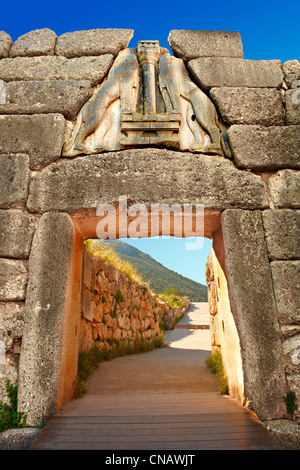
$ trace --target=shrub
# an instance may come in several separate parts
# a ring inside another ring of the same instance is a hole
[[[290,390],[284,398],[285,404],[286,402],[287,413],[293,416],[297,408],[297,403],[296,396],[295,392],[291,391]]]
[[[26,426],[26,419],[27,419],[25,414],[17,411],[17,386],[11,385],[9,379],[5,382],[6,384],[6,390],[9,401],[9,404],[0,401],[0,433],[8,429],[12,429],[21,428]]]
[[[182,299],[181,298],[177,291],[174,289],[168,289],[168,288],[158,295],[159,298],[164,301],[169,303],[171,307],[175,308],[176,309],[182,307],[183,303],[179,301]]]
[[[206,363],[207,365],[212,371],[214,373],[218,376],[220,383],[220,392],[223,394],[228,394],[228,386],[227,377],[224,371],[223,366],[222,358],[220,348],[215,348],[217,349],[214,349],[211,355],[207,358]]]

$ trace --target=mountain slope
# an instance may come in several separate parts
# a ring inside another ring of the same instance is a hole
[[[199,301],[207,302],[207,287],[183,276],[167,268],[155,260],[149,255],[126,243],[119,240],[105,240],[104,243],[109,243],[122,258],[132,264],[144,280],[156,294],[163,292],[165,288],[169,288],[176,289],[181,296],[187,296],[189,300],[195,302]]]

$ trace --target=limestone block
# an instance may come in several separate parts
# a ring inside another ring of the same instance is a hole
[[[266,238],[269,256],[273,260],[284,260],[300,258],[300,210],[283,209],[281,210],[269,210],[263,211],[263,222]]]
[[[56,41],[56,34],[51,29],[45,28],[29,32],[21,36],[15,41],[10,50],[10,57],[25,56],[53,55]]]
[[[5,346],[6,352],[13,351],[14,343],[22,338],[23,329],[24,309],[24,302],[0,302],[0,340],[4,342]]]
[[[278,172],[268,179],[267,183],[271,198],[276,208],[300,208],[300,172],[287,169]]]
[[[18,210],[0,210],[0,257],[13,258],[28,258],[29,255],[34,228],[34,222],[31,217]]]
[[[222,227],[224,239],[227,278],[231,309],[237,329],[243,354],[243,364],[245,397],[249,400],[250,408],[254,410],[261,419],[267,419],[273,417],[284,417],[285,409],[282,398],[285,394],[285,376],[282,358],[281,343],[278,333],[276,310],[271,273],[260,211],[225,210],[222,214]]]
[[[44,80],[42,81],[28,81],[8,82],[6,89],[6,105],[1,105],[0,110],[1,114],[21,114],[26,112],[29,114],[54,113],[61,113],[68,119],[72,119],[79,111],[83,105],[92,94],[92,88],[89,81],[85,80]]]
[[[23,261],[0,258],[0,300],[9,301],[17,301],[24,300],[25,298],[28,275],[26,267]]]
[[[29,179],[30,178],[29,165],[29,156],[25,154],[5,155],[0,155],[0,208],[6,209],[13,207],[21,207],[25,205],[27,199]],[[3,122],[0,116],[0,130],[1,140],[0,146],[1,146],[5,137],[1,131],[6,128],[1,125]]]
[[[192,60],[188,63],[188,67],[196,83],[206,91],[213,87],[241,87],[264,88],[276,88],[280,87],[283,81],[283,73],[281,69],[281,62],[278,60],[263,60],[257,61],[248,59],[213,57],[205,57]]]
[[[298,60],[290,60],[283,63],[282,66],[285,81],[288,87],[288,88],[292,88],[293,83],[297,80],[300,80],[300,64]]]
[[[234,125],[228,130],[228,135],[231,149],[237,166],[242,169],[265,170],[275,170],[285,168],[300,168],[300,126],[273,126],[267,127],[251,125]]]
[[[202,57],[234,57],[243,58],[243,48],[239,32],[215,31],[187,30],[172,30],[169,35],[168,42],[172,49],[174,55],[188,61],[195,58]]]
[[[210,89],[210,94],[224,121],[229,124],[259,124],[264,126],[279,125],[285,125],[284,110],[281,93],[276,89],[263,88],[223,87]]]
[[[64,33],[57,39],[55,51],[57,55],[61,55],[69,58],[85,56],[96,56],[106,54],[113,54],[115,57],[121,49],[126,49],[133,34],[133,30],[127,29],[117,29],[109,28],[107,29],[97,29]]]
[[[28,205],[31,211],[43,212],[52,209],[68,211],[78,209],[97,207],[103,202],[118,200],[119,196],[125,194],[133,194],[136,202],[145,204],[156,203],[165,203],[170,204],[179,201],[183,204],[204,204],[206,208],[221,209],[227,207],[266,208],[268,204],[262,179],[258,176],[237,170],[232,162],[221,157],[199,155],[188,153],[182,153],[159,149],[133,149],[123,151],[83,157],[79,157],[71,161],[65,160],[51,165],[41,172],[33,176],[31,184]]]
[[[61,80],[87,80],[94,86],[102,81],[109,71],[114,57],[110,54],[106,54],[98,57],[83,57],[70,59],[60,56],[19,57],[3,59],[1,62],[0,75],[0,79],[7,81],[14,81]]]
[[[300,125],[300,89],[296,90],[294,89],[292,90],[287,90],[285,94],[286,119],[286,124],[289,125]],[[299,81],[299,86],[300,84],[300,79]]]
[[[68,276],[68,270],[71,254],[71,248],[73,229],[73,225],[69,215],[62,213],[47,213],[40,218],[38,226],[34,236],[29,261],[29,275],[26,300],[24,329],[20,359],[19,375],[18,404],[21,410],[27,414],[29,425],[40,423],[56,411],[59,376],[60,376],[61,348],[64,312],[67,294]]]
[[[6,32],[2,31],[0,31],[0,59],[7,57],[8,57],[11,46],[13,43],[12,39],[11,38]]]
[[[38,115],[30,116],[26,115],[8,116],[0,116],[0,133],[1,137],[0,144],[0,153],[12,153],[23,152],[29,154],[30,158],[30,167],[33,171],[39,169],[60,157],[64,137],[65,121],[62,115],[58,114],[50,114],[46,115]],[[13,180],[17,190],[18,185],[27,189],[28,182],[26,168],[28,157],[21,156],[24,161],[22,169],[24,181],[22,183],[21,174],[18,182]],[[9,167],[21,163],[21,158],[13,157],[9,157],[11,160]],[[2,170],[0,177],[2,179]]]
[[[292,260],[290,261],[273,261],[271,264],[272,273],[276,302],[278,315],[278,319],[281,323],[288,324],[293,324],[297,323],[300,324],[300,261]]]

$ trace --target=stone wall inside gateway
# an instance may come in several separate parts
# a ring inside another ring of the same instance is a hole
[[[64,295],[56,286],[67,286],[68,268],[61,263],[70,261],[72,233],[77,226],[83,239],[96,234],[91,224],[86,232],[83,227],[90,220],[96,220],[96,210],[99,204],[116,201],[125,194],[132,203],[204,204],[206,217],[205,235],[213,238],[221,229],[224,242],[225,269],[232,312],[240,340],[246,400],[259,416],[270,418],[286,416],[282,397],[289,389],[295,392],[300,404],[300,310],[299,306],[300,268],[299,216],[300,202],[300,98],[297,84],[300,79],[300,64],[296,59],[283,64],[278,60],[244,60],[240,34],[231,32],[174,30],[169,33],[169,43],[175,57],[182,60],[192,80],[213,103],[225,128],[231,157],[197,151],[171,149],[157,146],[98,152],[94,155],[62,156],[62,149],[82,107],[103,84],[118,54],[128,47],[134,31],[111,29],[66,33],[59,37],[49,28],[30,32],[14,42],[5,32],[0,32],[0,319],[1,361],[0,366],[1,398],[5,390],[5,380],[20,384],[21,401],[27,412],[32,404],[32,393],[25,394],[25,386],[39,369],[37,362],[40,353],[52,358],[51,368],[38,377],[41,393],[45,392],[47,373],[57,386],[60,352],[54,353],[54,348],[61,348],[60,335],[63,328]],[[47,330],[47,343],[41,347],[36,343],[44,341],[41,325],[51,325],[51,316],[61,319]],[[49,411],[42,411],[36,420],[41,420]],[[219,225],[210,224],[213,216]],[[42,405],[43,410],[56,409]],[[19,375],[20,354],[22,367]]]

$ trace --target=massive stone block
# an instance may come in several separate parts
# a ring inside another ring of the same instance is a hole
[[[0,156],[0,208],[7,209],[14,207],[21,207],[25,205],[27,198],[30,174],[29,167],[29,156],[25,154],[21,154],[9,155],[5,154]],[[3,137],[5,141],[5,136],[4,132],[8,130],[8,127],[2,126],[3,122],[0,116],[0,132],[1,138],[0,143],[0,152],[8,149],[3,140]],[[11,150],[14,145],[12,141]],[[1,146],[4,142],[4,148]]]
[[[270,196],[276,208],[300,208],[300,172],[287,169],[278,172],[268,179],[267,183],[268,185]]]
[[[28,415],[28,424],[35,424],[43,422],[45,418],[56,411],[56,404],[58,388],[63,322],[68,276],[68,271],[71,247],[73,225],[69,216],[62,213],[49,213],[42,216],[34,236],[29,261],[29,275],[25,309],[25,318],[19,372],[19,394],[18,401],[20,408]]]
[[[133,30],[127,29],[117,29],[109,28],[107,29],[97,29],[64,33],[57,40],[55,51],[57,55],[61,55],[69,58],[85,56],[95,56],[105,54],[113,54],[114,56],[122,49],[124,49],[128,46],[129,42],[133,35]]]
[[[56,36],[55,32],[47,28],[43,28],[45,29],[41,29],[29,32],[19,37],[14,43],[11,48],[9,53],[10,57],[25,56],[54,55],[55,46],[56,40]]]
[[[259,88],[227,87],[211,88],[210,94],[221,115],[222,119],[229,124],[259,124],[264,126],[281,125],[285,125],[285,116],[281,93],[277,89]]]
[[[118,152],[106,153],[99,155],[80,157],[70,161],[65,160],[49,166],[43,171],[33,176],[28,201],[28,208],[32,211],[42,212],[54,209],[68,211],[95,208],[100,204],[109,201],[118,201],[120,195],[127,195],[136,202],[147,204],[156,203],[204,204],[206,209],[222,209],[227,207],[266,208],[268,204],[262,179],[255,175],[237,170],[231,162],[221,157],[203,155],[199,154],[183,153],[159,149],[134,149]]]
[[[263,211],[263,223],[266,234],[266,238],[269,256],[273,260],[277,260],[300,259],[300,210],[283,209],[281,210],[269,210]]]
[[[99,83],[107,75],[114,57],[110,54],[100,56],[94,57],[81,57],[72,59],[68,59],[62,56],[17,57],[13,59],[9,58],[1,60],[0,78],[6,82],[13,81],[61,80],[88,80],[93,86]]]
[[[234,57],[243,58],[243,49],[240,34],[236,32],[218,31],[185,30],[184,30],[172,30],[169,35],[168,41],[172,49],[174,55],[188,61],[195,58],[202,57]]]
[[[284,168],[300,168],[300,126],[273,126],[267,127],[251,125],[233,125],[228,132],[229,141],[235,162],[239,168],[245,169],[262,170],[276,170]]]
[[[188,67],[196,83],[206,91],[213,87],[238,87],[271,88],[276,88],[280,87],[283,81],[283,73],[281,67],[281,62],[278,60],[264,60],[258,61],[246,59],[215,57],[205,57],[192,60],[188,63]]]
[[[278,331],[278,322],[276,316],[276,306],[273,294],[273,289],[271,273],[260,211],[225,210],[222,214],[222,226],[224,237],[226,268],[231,310],[235,320],[241,344],[244,375],[245,395],[251,407],[261,419],[268,419],[268,417],[284,417],[285,409],[283,398],[285,394],[285,375],[283,366],[280,337]],[[247,350],[247,354],[242,353]]]
[[[34,222],[31,217],[19,210],[0,210],[0,257],[11,258],[19,258],[23,259],[28,258],[34,229]]]
[[[274,287],[278,316],[278,320],[282,323],[289,325],[296,324],[300,325],[300,311],[299,307],[300,303],[300,260],[295,261],[273,261],[271,264]]]
[[[25,262],[19,260],[15,260],[0,258],[0,300],[7,301],[19,301],[24,300],[26,292],[26,288],[28,276],[27,270]]]
[[[68,119],[74,118],[84,104],[92,94],[93,90],[88,80],[44,80],[42,81],[28,81],[8,82],[6,89],[6,104],[0,106],[0,110],[1,114],[33,114],[56,113],[62,114]]]
[[[60,155],[63,142],[65,126],[65,121],[63,116],[59,114],[50,114],[46,115],[36,115],[30,116],[26,115],[6,116],[0,116],[0,133],[1,137],[0,144],[0,153],[8,153],[25,152],[29,154],[30,158],[30,169],[36,170],[41,168],[57,159]],[[27,194],[28,179],[27,178],[28,166],[26,171],[20,169],[18,173],[20,178],[21,186]],[[18,164],[14,170],[14,165],[20,162],[12,161],[8,167],[17,172]],[[4,180],[9,181],[11,177],[6,176]],[[29,158],[22,156],[23,160]],[[23,182],[21,171],[23,171]],[[1,198],[6,196],[1,194]],[[5,167],[8,164],[4,163]]]

